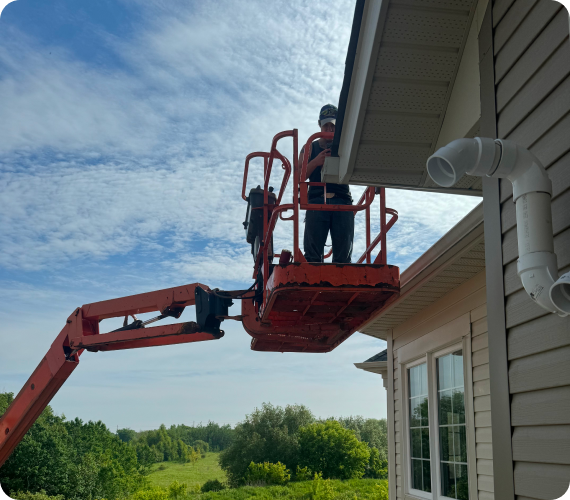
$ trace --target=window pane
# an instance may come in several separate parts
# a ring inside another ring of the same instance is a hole
[[[463,387],[464,383],[463,374],[463,358],[462,351],[460,350],[452,354],[453,363],[454,379],[454,387]]]
[[[462,425],[463,426],[458,426],[459,432],[455,434],[454,439],[458,439],[460,441],[459,450],[459,459],[455,461],[467,463],[467,448],[466,431],[466,427]]]
[[[456,498],[462,500],[469,500],[469,496],[468,492],[469,490],[468,486],[467,465],[459,465],[455,464],[456,486]]]
[[[423,490],[422,473],[422,460],[411,460],[412,470],[412,488],[419,490]]]
[[[409,370],[410,392],[410,397],[420,396],[421,392],[420,369],[420,366],[416,366]]]
[[[453,447],[453,438],[452,427],[440,427],[440,450],[441,460],[446,462],[451,460],[449,455],[453,455],[452,451]]]
[[[421,424],[424,428],[429,426],[429,416],[428,401],[428,397],[424,397],[420,404]]]
[[[447,497],[452,498],[456,498],[455,491],[455,473],[454,464],[445,463],[441,463],[441,480],[442,494]]]
[[[420,368],[420,382],[421,392],[422,396],[427,396],[428,392],[427,385],[427,365],[422,365],[418,368]]]
[[[464,390],[463,388],[453,389],[452,404],[452,410],[453,418],[451,423],[456,424],[464,424],[465,422]]]
[[[431,458],[430,457],[430,452],[429,433],[429,429],[425,428],[422,428],[421,431],[422,458],[427,459]]]
[[[412,398],[410,401],[410,427],[414,428],[415,427],[419,427],[421,424],[421,415],[420,402],[420,398]]]
[[[411,456],[414,458],[422,458],[422,429],[411,429]]]
[[[431,492],[431,471],[430,462],[426,460],[422,460],[423,466],[423,491],[430,492]]]
[[[409,390],[410,453],[411,453],[410,461],[412,488],[422,491],[431,492],[431,468],[429,459],[430,455],[428,398],[427,369],[427,364],[423,363],[408,370]]]
[[[467,460],[467,447],[465,417],[464,384],[463,375],[463,361],[462,350],[453,353],[437,359],[438,381],[438,418],[441,477],[440,475],[442,495],[455,499],[468,499]]]
[[[450,390],[439,392],[439,424],[444,425],[453,424],[452,411],[452,400],[451,402],[452,395],[452,391]]]
[[[438,359],[439,388],[440,390],[449,389],[453,388],[453,381],[452,362],[451,355],[447,355]]]

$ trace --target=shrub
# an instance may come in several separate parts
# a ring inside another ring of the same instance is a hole
[[[300,467],[298,464],[297,467],[295,475],[295,480],[298,481],[305,481],[310,480],[313,474],[312,474],[311,470],[307,467]]]
[[[389,498],[389,493],[388,482],[384,480],[381,484],[376,484],[377,492],[377,499],[380,500],[388,500]]]
[[[275,464],[267,462],[261,463],[257,463],[251,462],[244,478],[247,485],[265,485],[270,484],[279,485],[283,485],[290,481],[290,472],[285,465],[279,462]]]
[[[167,491],[163,488],[156,486],[146,489],[137,491],[129,497],[129,500],[170,500]]]
[[[177,481],[173,481],[168,487],[168,495],[169,499],[174,500],[186,496],[187,487],[187,483],[180,483]]]
[[[335,495],[334,488],[329,479],[324,480],[322,474],[323,473],[315,473],[311,487],[310,496],[310,500],[333,500]]]
[[[201,488],[202,493],[211,492],[216,492],[224,490],[226,487],[224,484],[217,479],[213,479],[215,480],[209,480],[204,483]]]
[[[225,470],[232,486],[241,484],[251,462],[258,463],[268,462],[273,463],[280,462],[287,465],[291,470],[295,470],[298,463],[298,432],[299,428],[314,421],[314,417],[308,409],[301,405],[291,405],[283,408],[264,403],[261,409],[257,409],[242,422],[237,425],[234,432],[234,440],[230,447],[223,451],[220,456],[219,461],[221,468]]]
[[[387,461],[382,459],[379,450],[376,448],[370,448],[370,456],[368,464],[366,468],[365,477],[369,478],[380,479],[387,479],[387,469],[388,465]]]
[[[359,442],[353,431],[343,428],[339,422],[330,420],[323,423],[311,424],[299,430],[299,440],[300,452],[299,459],[300,465],[308,467],[312,470],[322,472],[323,478],[351,479],[360,478],[364,475],[370,456],[368,444]]]
[[[62,495],[48,496],[44,490],[40,490],[42,491],[34,493],[30,492],[25,492],[19,491],[11,495],[14,500],[64,500],[64,496]]]
[[[192,446],[195,450],[204,455],[209,452],[209,444],[206,442],[202,440],[195,440]]]

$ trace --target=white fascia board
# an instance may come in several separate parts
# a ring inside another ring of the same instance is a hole
[[[373,373],[379,374],[383,374],[387,373],[387,361],[376,361],[373,362],[354,363],[355,367],[359,369]]]
[[[338,167],[339,183],[348,183],[353,172],[359,145],[371,86],[384,24],[390,0],[366,0],[359,36],[352,75],[351,79],[338,151],[340,162]]]

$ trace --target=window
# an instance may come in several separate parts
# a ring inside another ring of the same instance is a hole
[[[441,483],[441,494],[446,497],[455,499],[468,500],[467,451],[467,439],[465,417],[465,413],[463,365],[463,354],[461,349],[452,353],[437,358],[438,409],[439,453]]]
[[[452,499],[459,500],[469,500],[468,457],[466,408],[465,401],[464,364],[463,350],[459,345],[434,354],[430,354],[406,366],[407,383],[406,389],[408,440],[407,447],[408,457],[404,463],[408,464],[407,479],[408,491],[410,496],[438,500]]]
[[[410,433],[411,481],[411,485],[413,489],[426,492],[431,492],[431,477],[430,454],[428,398],[427,366],[425,363],[409,369],[409,411]]]

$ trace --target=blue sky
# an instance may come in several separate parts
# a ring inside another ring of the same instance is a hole
[[[253,262],[241,227],[246,207],[240,196],[244,157],[251,151],[267,150],[274,133],[296,127],[304,139],[317,130],[318,111],[324,103],[338,103],[354,6],[353,1],[236,1],[198,2],[155,0],[101,0],[93,3],[68,0],[19,0],[8,5],[0,16],[0,369],[0,391],[18,392],[74,309],[85,303],[199,281],[224,289],[249,287]],[[237,323],[225,323],[226,337],[214,342],[109,353],[85,353],[76,371],[51,403],[55,410],[71,418],[101,419],[110,427],[154,428],[158,425],[209,421],[234,424],[265,400],[280,405],[299,403],[308,405],[317,416],[361,415],[378,418],[386,415],[386,394],[380,377],[355,369],[352,363],[362,361],[385,348],[385,342],[357,334],[328,355],[257,353],[249,350],[250,338]],[[401,217],[388,236],[389,262],[404,269],[479,202],[476,198],[389,190],[388,205],[398,210]],[[291,248],[291,228],[281,223],[276,232],[276,248]],[[362,216],[357,222],[356,254],[364,249]],[[284,141],[280,151],[291,158],[291,144]],[[193,311],[187,310],[182,319],[193,320]]]

